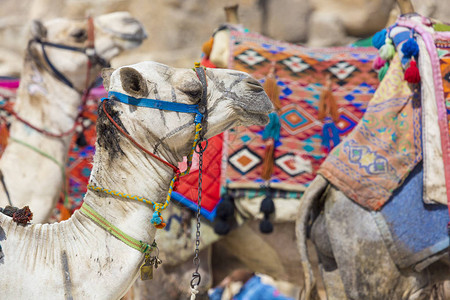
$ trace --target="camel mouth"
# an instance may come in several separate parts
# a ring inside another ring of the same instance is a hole
[[[241,119],[242,125],[247,126],[255,125],[262,126],[266,125],[268,124],[270,119],[268,115],[268,112],[242,110],[243,113]]]
[[[125,33],[119,32],[109,28],[103,28],[104,31],[109,33],[110,34],[114,37],[122,40],[126,42],[131,42],[141,44],[148,36],[144,28],[140,27],[138,30],[132,33]]]
[[[96,25],[104,32],[110,35],[111,37],[121,41],[129,46],[136,45],[140,45],[148,36],[142,24],[136,19],[126,12],[116,12],[107,15],[101,16],[96,20]]]

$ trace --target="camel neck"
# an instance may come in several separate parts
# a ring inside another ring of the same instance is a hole
[[[89,182],[90,184],[122,193],[132,195],[140,196],[155,202],[164,202],[169,188],[170,182],[174,175],[173,171],[131,145],[124,152],[113,159],[111,159],[108,152],[97,143],[94,158],[94,163]],[[150,238],[155,227],[150,223],[154,209],[150,204],[143,203],[136,200],[128,199],[118,196],[113,196],[100,191],[87,191],[84,201],[91,207],[115,226],[136,239],[151,242]],[[164,210],[162,215],[164,219]]]
[[[28,204],[34,213],[34,223],[46,222],[60,194],[64,176],[61,166],[65,165],[72,134],[60,138],[48,136],[33,129],[17,119],[13,119],[10,129],[10,137],[9,142],[0,160],[0,168],[5,178],[6,185],[9,191],[12,205],[20,207]],[[72,89],[66,86],[51,75],[39,69],[30,61],[26,60],[14,110],[20,117],[36,127],[56,134],[70,130],[74,124],[81,101],[81,95]],[[0,186],[0,206],[7,205],[6,194]],[[53,158],[49,159],[44,156]]]

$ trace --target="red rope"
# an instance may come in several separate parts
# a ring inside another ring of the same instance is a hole
[[[108,118],[119,131],[127,138],[137,147],[147,154],[173,169],[175,173],[179,173],[180,171],[177,167],[159,157],[146,149],[141,145],[133,138],[128,134],[125,132],[123,128],[116,123],[106,110],[105,105],[106,100],[105,99],[102,103],[102,108]]]

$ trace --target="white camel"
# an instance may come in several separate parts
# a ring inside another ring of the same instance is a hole
[[[0,289],[7,299],[57,299],[61,298],[80,299],[117,299],[125,293],[137,277],[139,268],[144,258],[143,253],[129,246],[110,233],[118,228],[141,243],[152,243],[156,229],[149,221],[154,213],[151,206],[137,201],[89,190],[84,199],[84,208],[88,205],[112,225],[107,232],[85,213],[77,210],[69,220],[54,224],[17,225],[9,216],[0,214],[0,242],[3,249],[3,256],[0,260]],[[134,145],[131,141],[118,131],[117,127],[121,127],[145,148],[171,164],[175,164],[191,151],[194,138],[194,114],[174,112],[125,104],[112,98],[100,106],[98,122],[96,150],[90,184],[125,193],[137,195],[160,202],[164,199],[175,170],[149,156]],[[153,62],[144,62],[127,67],[122,67],[114,71],[109,80],[107,74],[104,83],[107,90],[139,98],[154,98],[166,101],[195,105],[202,98],[203,86],[207,86],[206,102],[207,112],[205,139],[236,125],[266,124],[272,106],[261,85],[246,73],[229,70],[206,70],[206,85],[202,84],[192,69],[176,69]],[[118,124],[113,125],[105,112]]]
[[[101,61],[108,61],[126,49],[137,47],[146,36],[143,26],[127,12],[118,12],[95,17],[92,26],[88,26],[88,22],[81,20],[57,19],[49,21],[44,24],[38,21],[32,23],[31,32],[32,36],[25,57],[21,80],[14,109],[18,116],[37,128],[45,130],[56,135],[67,132],[68,134],[61,137],[54,137],[38,132],[16,119],[11,123],[9,144],[0,161],[0,169],[3,174],[6,187],[9,193],[10,200],[14,206],[21,207],[28,204],[34,214],[33,222],[40,223],[47,221],[58,199],[63,183],[63,171],[72,135],[71,129],[75,124],[82,102],[82,91],[94,82],[102,67]],[[88,74],[88,55],[94,54],[93,48],[85,53],[72,49],[62,49],[49,43],[73,47],[83,48],[93,40],[88,37],[90,28],[93,28],[95,36],[95,55],[91,60],[93,64]],[[2,185],[0,185],[0,205],[5,206],[10,202]],[[42,153],[49,155],[52,159],[46,158]]]

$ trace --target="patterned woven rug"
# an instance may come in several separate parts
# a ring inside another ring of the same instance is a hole
[[[370,103],[362,120],[351,134],[339,145],[333,150],[319,169],[319,173],[350,198],[363,206],[373,210],[378,210],[390,197],[392,193],[404,180],[411,171],[422,159],[421,128],[421,112],[420,97],[413,94],[408,84],[403,78],[403,70],[400,60],[397,55],[393,60],[387,73]]]
[[[320,96],[325,88],[326,78],[330,76],[332,83],[332,92],[337,102],[339,120],[336,124],[341,139],[350,133],[364,114],[368,102],[372,97],[378,85],[377,75],[372,69],[372,61],[377,53],[374,48],[307,48],[272,40],[257,34],[231,32],[231,49],[230,68],[249,73],[263,83],[274,65],[277,83],[281,91],[280,95],[281,107],[278,113],[281,123],[281,135],[275,149],[274,167],[271,186],[277,189],[292,191],[303,191],[314,177],[327,152],[322,146],[322,136],[323,122],[318,119],[318,108]],[[265,151],[265,144],[262,138],[263,127],[254,126],[247,128],[239,128],[226,132],[224,140],[224,148],[222,185],[232,188],[252,189],[259,188],[263,181],[261,177],[263,159]]]

